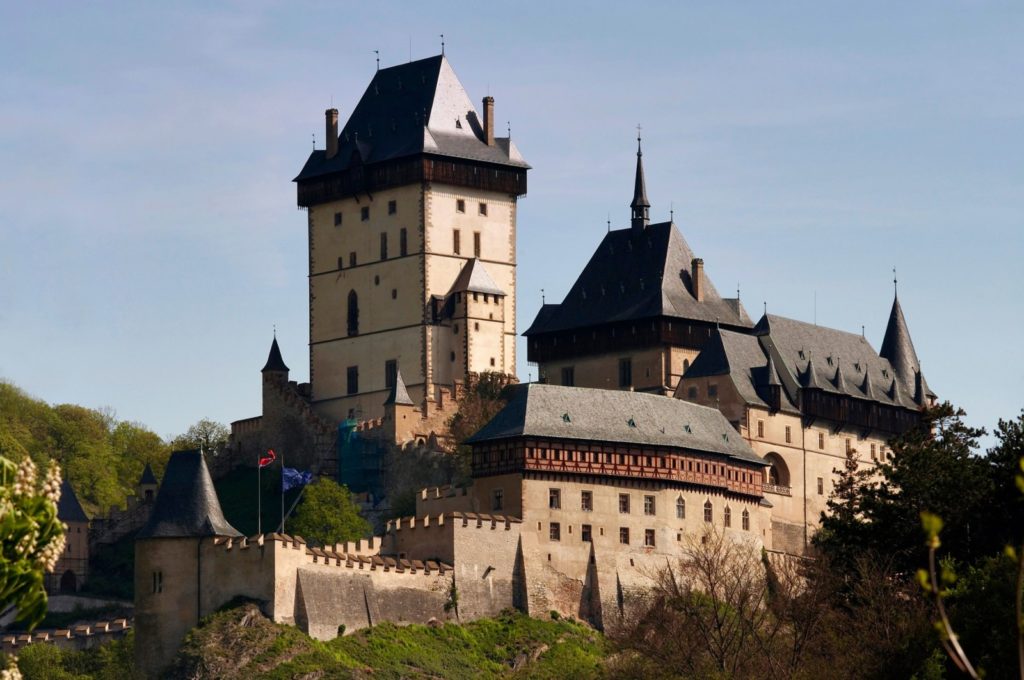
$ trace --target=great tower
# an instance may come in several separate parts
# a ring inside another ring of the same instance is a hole
[[[515,374],[516,210],[518,196],[526,194],[528,166],[509,137],[495,136],[494,98],[485,96],[480,116],[444,55],[378,70],[339,133],[337,109],[326,110],[326,149],[313,151],[296,180],[299,206],[308,210],[311,406],[328,421],[378,418],[385,414],[384,403],[398,381],[403,380],[411,400],[425,411],[453,394],[453,387],[471,374],[488,371]]]

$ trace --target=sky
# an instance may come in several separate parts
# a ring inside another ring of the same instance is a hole
[[[0,376],[46,402],[105,407],[170,437],[204,416],[226,423],[260,414],[260,372],[275,328],[293,379],[308,380],[307,216],[296,208],[294,178],[313,147],[323,148],[323,109],[335,105],[344,121],[373,75],[376,49],[383,67],[438,54],[443,33],[448,57],[473,101],[494,95],[499,130],[510,124],[514,141],[533,168],[518,214],[518,329],[528,328],[542,300],[561,301],[607,229],[628,226],[638,124],[642,126],[651,220],[674,219],[721,294],[738,289],[751,317],[769,312],[859,333],[879,348],[892,302],[895,266],[900,299],[929,384],[938,394],[967,410],[969,423],[990,427],[1024,407],[1024,361],[1020,360],[1024,254],[1024,4],[1013,2],[476,3],[419,2],[55,3],[0,0]],[[519,341],[519,378],[537,377]]]

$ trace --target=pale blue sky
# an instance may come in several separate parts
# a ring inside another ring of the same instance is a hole
[[[108,406],[169,436],[205,415],[227,423],[260,411],[260,375],[274,324],[294,379],[308,378],[305,215],[296,209],[293,178],[309,153],[313,132],[322,147],[322,114],[333,101],[344,120],[373,74],[375,48],[385,64],[436,54],[443,31],[449,58],[474,101],[491,92],[499,121],[510,120],[515,141],[534,169],[519,211],[519,330],[529,326],[545,288],[549,300],[560,300],[603,235],[607,214],[617,228],[628,223],[637,122],[643,124],[651,218],[666,220],[671,202],[683,233],[723,294],[741,286],[744,305],[756,320],[765,300],[771,312],[813,321],[816,290],[818,323],[859,333],[879,347],[892,298],[892,266],[899,268],[900,296],[927,377],[934,390],[966,408],[977,425],[1016,415],[1024,402],[1024,361],[1020,359],[1024,240],[1024,9],[1022,3],[792,3],[490,3],[3,3],[0,15],[0,375],[46,401]],[[525,346],[520,343],[520,377],[526,379]]]

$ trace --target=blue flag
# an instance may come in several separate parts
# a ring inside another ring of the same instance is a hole
[[[284,467],[282,473],[282,492],[286,492],[291,489],[309,484],[312,480],[313,476],[312,472],[305,472],[292,468]]]

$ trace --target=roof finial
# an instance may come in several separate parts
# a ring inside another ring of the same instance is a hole
[[[311,134],[312,138],[312,144],[314,151],[316,146],[315,141],[315,132]]]
[[[894,296],[898,296],[898,286],[897,271],[895,265],[892,270],[893,272],[894,295]]]
[[[609,234],[611,230],[610,217],[610,212],[606,214],[607,232],[609,232]]]
[[[765,316],[767,313],[767,305],[766,301],[767,300],[763,301],[763,312]]]
[[[276,339],[276,324],[273,324],[273,338]]]
[[[380,69],[380,65],[379,50],[374,49],[374,52],[376,56],[376,70],[379,71]]]
[[[546,303],[545,302],[545,291],[542,287],[540,290],[542,297],[542,304]]]
[[[445,52],[445,47],[444,34],[440,34],[441,42],[441,55],[444,56]]]
[[[507,135],[509,140],[511,141],[511,126],[510,121],[507,121]]]
[[[636,173],[635,177],[634,196],[630,205],[631,209],[631,226],[635,233],[641,232],[649,225],[649,212],[650,204],[647,198],[642,160],[641,135],[641,127],[638,123],[637,128],[638,135],[637,139],[638,143]]]
[[[674,202],[670,202],[670,222],[674,222]]]
[[[866,338],[865,337],[865,325],[862,324],[862,339]]]
[[[740,299],[740,284],[738,281],[736,290],[737,294],[737,301],[741,300]]]

